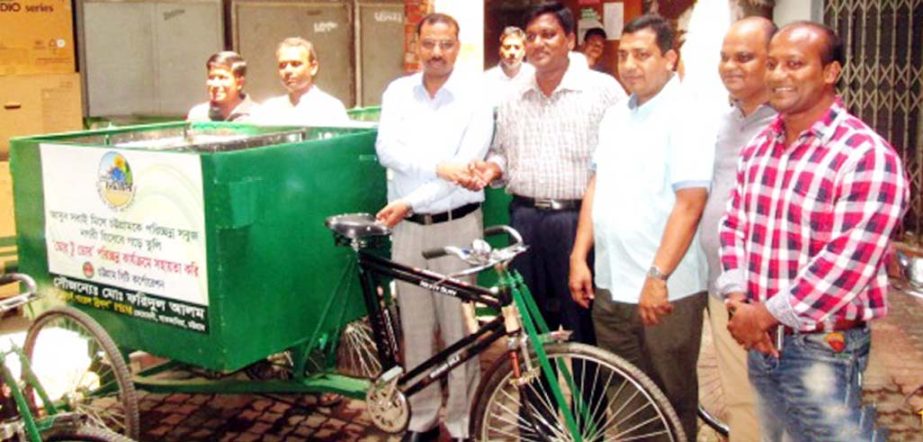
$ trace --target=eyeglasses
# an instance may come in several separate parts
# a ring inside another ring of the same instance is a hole
[[[425,39],[420,42],[421,47],[426,50],[430,51],[434,49],[438,45],[440,49],[444,51],[454,49],[457,44],[457,41],[451,40],[433,40]]]

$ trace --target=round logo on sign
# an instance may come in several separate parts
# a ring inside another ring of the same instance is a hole
[[[129,206],[133,199],[135,188],[132,172],[129,164],[123,155],[116,152],[109,152],[103,156],[100,164],[98,174],[98,192],[103,202],[113,209],[120,210]]]
[[[88,261],[83,264],[82,269],[84,276],[89,279],[92,279],[95,274],[95,269],[92,263]]]

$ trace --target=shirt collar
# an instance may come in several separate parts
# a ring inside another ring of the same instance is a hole
[[[580,60],[570,56],[568,67],[561,81],[556,87],[551,95],[553,95],[563,90],[583,91],[589,86],[589,81],[586,80],[586,74],[590,69],[579,65]],[[542,94],[537,82],[537,73],[533,70],[529,79],[523,82],[523,88],[521,92],[523,95],[532,91],[538,94]]]
[[[457,96],[462,82],[458,78],[460,75],[457,68],[453,70],[448,79],[436,93],[432,98],[432,100],[437,100],[444,96],[447,98],[452,98]],[[423,72],[416,73],[417,78],[414,82],[414,92],[418,98],[425,98],[429,101],[430,97],[423,83]]]
[[[821,144],[826,144],[835,134],[835,130],[840,120],[847,115],[847,111],[844,106],[841,97],[837,96],[832,104],[823,115],[808,128],[805,132],[809,133],[819,140]],[[775,135],[784,139],[785,124],[781,114],[779,114],[770,126]],[[804,132],[797,137],[800,139]]]
[[[662,97],[672,95],[679,89],[679,80],[677,75],[671,73],[671,78],[656,95],[646,102],[640,105],[636,104],[638,100],[636,94],[632,94],[629,99],[628,102],[629,109],[640,114],[645,114],[658,107],[659,103],[670,100]]]
[[[775,110],[768,102],[759,105],[750,115],[745,116],[741,108],[738,100],[732,100],[732,111],[735,117],[747,123],[751,121],[758,120],[770,116],[777,114]]]
[[[235,119],[241,116],[249,115],[251,108],[255,105],[249,94],[242,94],[243,98],[241,102],[236,106],[228,116],[226,120],[230,121]]]

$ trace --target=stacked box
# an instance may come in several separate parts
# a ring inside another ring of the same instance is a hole
[[[5,160],[8,154],[9,139],[16,136],[81,129],[82,123],[80,76],[75,73],[75,59],[73,25],[73,12],[71,0],[0,0],[0,159]]]
[[[66,74],[75,72],[75,59],[72,18],[73,14],[70,0],[0,0],[0,75]]]

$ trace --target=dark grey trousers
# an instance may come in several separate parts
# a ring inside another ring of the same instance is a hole
[[[707,295],[704,291],[673,302],[674,308],[671,314],[663,318],[658,326],[644,327],[639,316],[637,304],[614,302],[608,290],[597,288],[592,314],[598,346],[614,353],[641,369],[662,389],[678,414],[687,437],[695,441],[698,398],[697,362],[700,349],[704,310],[707,304]]]

